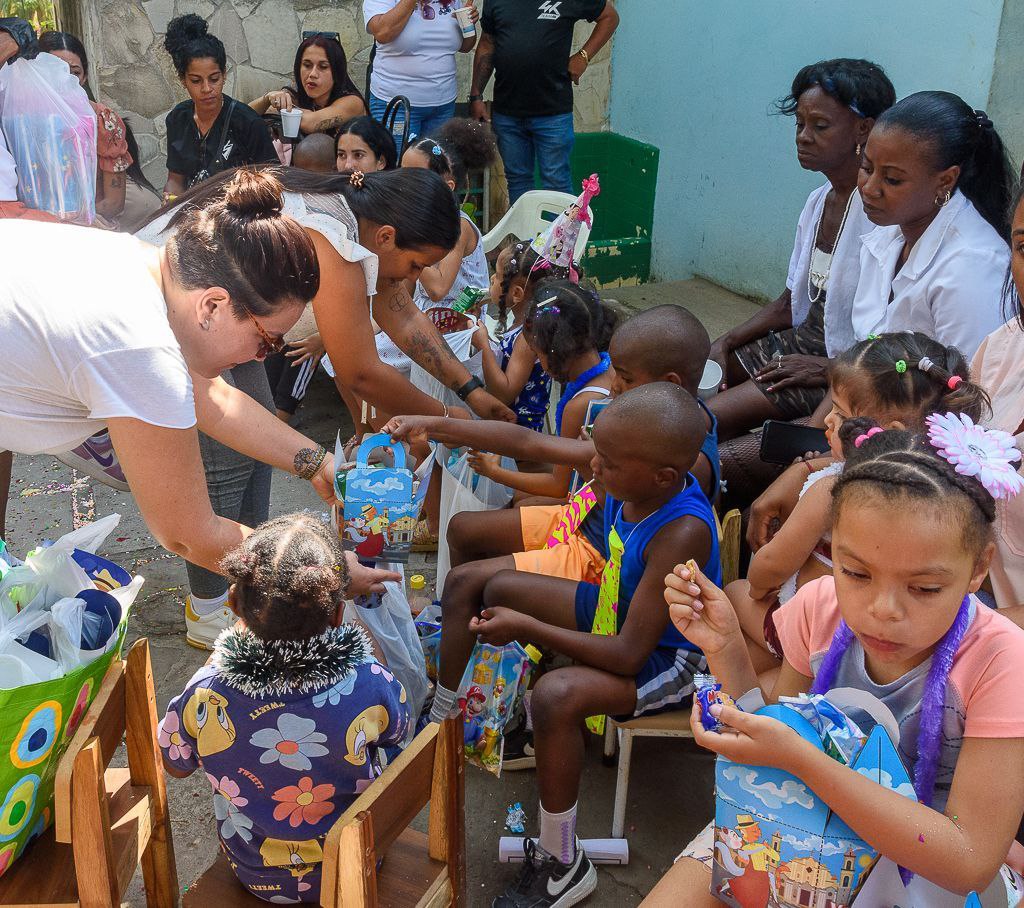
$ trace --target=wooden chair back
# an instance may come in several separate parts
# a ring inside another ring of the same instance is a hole
[[[137,866],[141,865],[147,902],[149,908],[174,908],[178,903],[178,887],[169,820],[165,781],[157,739],[157,708],[147,639],[140,639],[133,644],[124,660],[115,660],[105,675],[97,693],[57,767],[55,778],[54,827],[32,844],[0,882],[0,904],[32,906],[79,905],[83,908],[105,908],[120,904]],[[126,743],[128,768],[114,768],[109,766],[122,740]]]
[[[739,579],[741,549],[742,519],[741,512],[737,509],[733,509],[726,513],[724,518],[719,522],[716,512],[716,523],[718,524],[720,553],[722,565],[722,577],[723,587]]]

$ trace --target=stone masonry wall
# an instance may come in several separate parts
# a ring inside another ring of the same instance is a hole
[[[294,54],[304,30],[338,31],[348,56],[350,75],[362,91],[372,41],[363,26],[360,0],[81,0],[84,37],[91,58],[93,86],[102,100],[129,120],[138,139],[144,170],[157,187],[164,185],[166,142],[164,118],[171,108],[187,97],[161,41],[168,22],[181,13],[196,13],[207,20],[211,31],[224,42],[228,58],[227,93],[243,102],[290,83]],[[606,47],[591,66],[576,91],[576,130],[597,131],[608,128],[608,102],[610,83],[610,49]],[[458,54],[461,102],[468,94],[473,54]],[[593,26],[579,23],[575,46],[580,45]]]

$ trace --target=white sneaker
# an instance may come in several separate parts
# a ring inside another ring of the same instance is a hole
[[[185,604],[186,642],[196,648],[211,651],[216,640],[222,631],[233,626],[238,618],[226,605],[201,617],[192,610],[191,597],[187,596]]]

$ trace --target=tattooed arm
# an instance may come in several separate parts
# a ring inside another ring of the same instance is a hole
[[[347,95],[337,99],[331,104],[319,111],[303,111],[301,121],[301,131],[306,134],[317,132],[331,132],[350,119],[368,113],[361,98],[356,95]]]
[[[494,71],[494,40],[492,34],[482,31],[474,57],[471,87],[471,96],[482,95],[484,90]],[[481,120],[490,120],[485,103],[481,100],[471,102],[469,112],[471,118]]]
[[[97,215],[112,219],[117,217],[124,211],[126,190],[126,179],[124,173],[99,171],[97,177],[96,210]]]
[[[454,354],[429,318],[413,303],[406,286],[400,282],[382,284],[374,309],[374,317],[378,324],[410,358],[452,391],[456,391],[470,380],[471,375]],[[514,421],[514,414],[483,388],[473,391],[466,402],[481,417]],[[393,414],[401,411],[387,405],[384,410]]]

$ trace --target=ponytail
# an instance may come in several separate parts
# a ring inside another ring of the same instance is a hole
[[[1006,212],[1015,180],[1004,144],[992,122],[984,112],[974,110],[960,97],[949,92],[925,91],[909,95],[879,116],[875,128],[890,126],[897,127],[930,146],[937,171],[958,165],[961,169],[957,185],[982,216],[1005,239],[1009,238]]]
[[[439,176],[422,169],[401,169],[363,174],[357,173],[323,174],[275,165],[226,170],[197,185],[152,216],[150,222],[171,210],[175,211],[166,229],[177,228],[191,209],[207,206],[223,195],[226,185],[242,172],[259,175],[273,180],[284,191],[309,195],[342,195],[357,218],[375,224],[393,226],[396,245],[402,249],[422,249],[435,246],[450,252],[458,240],[461,228],[458,210],[453,194]]]

